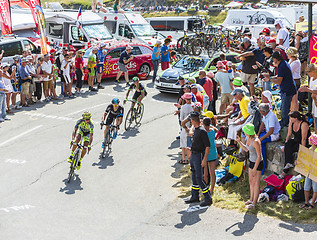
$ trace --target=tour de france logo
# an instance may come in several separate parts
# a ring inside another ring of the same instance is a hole
[[[106,61],[104,62],[103,71],[105,75],[107,75],[111,73],[112,70],[113,72],[113,63],[109,62],[110,61]]]

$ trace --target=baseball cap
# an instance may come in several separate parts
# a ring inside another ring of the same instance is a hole
[[[266,43],[270,44],[271,43],[275,43],[276,45],[276,39],[272,38]]]
[[[203,107],[201,106],[203,105],[199,102],[198,101],[194,102],[194,107],[199,108]]]
[[[161,40],[157,40],[156,43],[157,44],[161,44],[163,42]]]
[[[132,50],[132,47],[128,45],[127,47],[126,45],[126,50]]]
[[[231,61],[228,61],[226,65],[228,66],[232,66],[233,65]]]
[[[21,61],[21,63],[26,62],[27,62],[27,59],[26,58],[22,58]]]
[[[242,129],[245,134],[251,135],[255,135],[254,125],[251,123],[247,123]]]
[[[99,49],[97,47],[93,47],[92,50],[93,51],[97,51]]]
[[[262,29],[261,33],[265,33],[269,34],[270,33],[270,29],[268,28],[263,28],[263,31]]]
[[[29,55],[29,56],[26,57],[27,60],[33,60],[33,57]]]
[[[239,77],[238,77],[234,79],[232,83],[234,84],[232,85],[238,86],[242,86],[242,79]]]
[[[196,84],[191,84],[191,88],[196,88],[197,89],[198,88]]]
[[[207,111],[201,115],[205,116],[209,118],[213,118],[214,117],[214,113],[211,111]]]
[[[4,68],[10,65],[6,62],[2,62],[1,65],[2,68]]]
[[[266,90],[262,92],[262,95],[266,97],[271,104],[272,102],[272,93],[268,90]]]
[[[207,73],[207,76],[211,78],[214,78],[214,73],[210,71],[210,72]]]
[[[190,83],[196,84],[194,83],[196,83],[196,79],[192,77],[191,77],[186,80]]]
[[[238,87],[239,88],[235,88],[231,93],[232,96],[236,95],[238,93],[243,93],[244,92],[242,88]]]
[[[52,54],[57,51],[53,48],[50,50],[50,54]]]
[[[14,61],[15,59],[15,61],[20,59],[20,56],[19,55],[15,55],[13,58]]]

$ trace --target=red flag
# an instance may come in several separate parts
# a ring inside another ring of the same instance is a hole
[[[79,20],[79,19],[82,14],[82,6],[80,6],[80,7],[77,18],[76,25],[80,30],[81,26]]]
[[[12,34],[12,28],[11,15],[10,4],[9,0],[0,0],[0,13],[1,31],[1,35],[7,35]]]
[[[39,24],[37,15],[36,10],[36,6],[41,6],[40,0],[28,0],[29,6],[31,10],[34,20],[36,26],[36,30],[37,32],[35,33],[39,34],[39,28],[38,24]]]
[[[309,64],[314,63],[316,63],[317,65],[317,37],[312,35],[311,37],[309,51]]]

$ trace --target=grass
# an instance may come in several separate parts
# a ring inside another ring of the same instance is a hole
[[[304,223],[317,224],[317,206],[313,209],[309,210],[299,209],[299,204],[294,202],[290,200],[287,202],[280,202],[258,203],[256,208],[249,210],[245,209],[244,202],[249,199],[249,186],[247,174],[244,178],[243,174],[236,183],[227,183],[222,186],[216,186],[214,191],[213,198],[213,206],[229,210],[233,210],[245,213],[256,215],[267,216],[282,220],[283,221],[289,221],[297,223]],[[183,176],[180,181],[178,185],[181,193],[179,197],[184,198],[190,196],[191,174],[189,166],[187,166],[182,169]],[[261,189],[263,189],[266,185],[262,178],[261,183]]]

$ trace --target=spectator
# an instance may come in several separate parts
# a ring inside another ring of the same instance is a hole
[[[159,60],[161,52],[161,44],[162,44],[161,40],[157,40],[156,44],[154,46],[153,51],[151,57],[152,62],[154,71],[153,73],[153,77],[152,81],[153,83],[156,79],[159,64]]]
[[[257,47],[257,39],[254,37],[253,37],[251,32],[249,31],[247,31],[247,33],[246,31],[244,35],[246,35],[244,36],[250,39],[252,47],[255,48]]]
[[[42,97],[42,87],[41,83],[43,80],[43,76],[44,76],[42,68],[42,65],[44,61],[43,57],[39,57],[35,69],[37,76],[38,77],[34,80],[35,84],[35,86],[36,92],[35,90],[35,95],[38,101],[40,101]]]
[[[126,67],[127,64],[134,59],[134,56],[131,55],[132,48],[131,46],[127,46],[125,51],[122,52],[119,59],[118,64],[118,65],[120,69],[116,77],[116,80],[118,83],[122,73],[124,73],[125,80],[126,82],[126,86],[127,86],[131,85],[129,83],[128,71]]]
[[[211,79],[215,76],[214,75],[212,72],[209,72],[207,75],[206,71],[202,70],[199,73],[199,85],[203,87],[207,95],[209,100],[208,105],[208,110],[212,111],[213,90],[213,83]]]
[[[298,32],[295,37],[296,37],[296,42],[295,47],[297,48],[300,62],[301,62],[301,72],[302,76],[304,74],[306,69],[308,56],[309,52],[309,48],[308,43],[309,43],[308,38],[308,31],[304,31],[306,32]]]
[[[65,95],[66,85],[65,78],[64,80],[63,73],[61,67],[62,61],[63,63],[64,57],[67,53],[68,55],[68,49],[67,47],[63,47],[62,50],[62,54],[59,54],[57,58],[56,57],[56,61],[55,63],[59,70],[58,74],[61,79],[62,85],[62,95]]]
[[[233,64],[232,66],[232,70],[233,76],[234,78],[239,77],[240,79],[240,74],[237,70],[237,68],[236,64]]]
[[[317,197],[317,182],[314,181],[308,177],[306,177],[305,180],[304,187],[305,203],[300,205],[299,207],[308,210],[312,209],[315,205]],[[309,138],[309,142],[312,146],[310,149],[315,152],[317,152],[317,134],[312,134]],[[309,203],[310,197],[310,191],[312,187],[313,189],[313,194],[312,198],[311,203]]]
[[[249,152],[249,167],[248,174],[249,172],[250,195],[250,199],[245,203],[246,207],[245,208],[249,209],[254,208],[258,201],[258,197],[260,192],[260,186],[261,172],[263,168],[263,161],[261,153],[261,143],[258,137],[255,132],[253,123],[247,123],[242,129],[247,138],[246,144],[243,143],[238,135],[236,137],[237,141],[242,148],[245,152]]]
[[[289,113],[290,121],[290,123],[288,127],[288,131],[287,136],[285,142],[285,146],[284,150],[285,156],[285,163],[283,171],[279,176],[279,178],[284,178],[287,173],[288,173],[290,169],[294,167],[294,158],[293,154],[297,152],[298,152],[300,144],[306,147],[309,147],[309,142],[308,140],[311,134],[309,129],[309,125],[306,119],[307,118],[297,111],[296,111]],[[293,134],[294,138],[291,138]]]
[[[283,47],[278,46],[276,40],[273,38],[269,40],[268,43],[271,48],[272,46],[273,52],[278,51],[281,53],[284,60],[288,60],[287,56],[284,49],[281,48]]]
[[[294,47],[289,47],[286,51],[287,55],[289,59],[289,63],[296,86],[296,90],[298,90],[300,88],[301,82],[301,63],[298,57],[297,49]],[[298,100],[298,92],[295,92],[297,93],[293,96],[291,104],[290,111],[298,111],[299,107]]]
[[[265,41],[267,41],[271,39],[270,33],[270,29],[268,28],[263,28],[263,29],[260,33],[260,35],[263,35],[265,39]]]
[[[101,11],[105,13],[109,12],[107,9],[105,4],[103,4],[103,0],[97,0],[97,1],[96,5],[96,8],[99,13]],[[95,1],[96,1],[96,0],[93,0]]]
[[[189,122],[185,124],[186,128],[181,127],[180,142],[180,147],[182,150],[182,160],[179,161],[179,163],[183,164],[187,164],[189,163],[190,155],[190,150],[187,146],[187,133],[189,130],[190,126],[190,122]],[[182,97],[185,101],[186,103],[181,107],[180,112],[180,121],[183,121],[192,111],[193,113],[192,100],[192,95],[189,93],[185,93]]]
[[[82,89],[83,81],[84,71],[83,62],[83,58],[84,50],[81,49],[76,52],[75,62],[76,74],[76,92],[80,94],[81,93],[83,93],[81,89]]]
[[[262,103],[266,103],[269,104],[270,108],[271,111],[272,109],[272,93],[270,91],[266,90],[267,91],[263,91],[261,94],[261,101]]]
[[[191,84],[191,91],[195,97],[197,102],[200,102],[203,107],[204,101],[203,96],[201,92],[199,91],[198,90],[198,86],[195,84]]]
[[[29,101],[30,91],[29,93],[30,87],[30,83],[32,78],[27,69],[27,62],[28,62],[26,58],[22,58],[21,63],[20,71],[21,85],[21,105],[24,107],[29,107],[28,103]],[[25,102],[25,99],[27,99],[27,102]]]
[[[290,66],[283,58],[280,52],[277,51],[273,53],[272,57],[274,65],[278,68],[278,75],[273,77],[271,77],[269,73],[263,73],[263,76],[266,78],[262,80],[265,81],[270,81],[276,84],[280,85],[281,105],[281,128],[288,125],[289,120],[288,115],[290,108],[291,102],[293,97],[296,93],[297,92],[295,84],[290,67]]]
[[[232,90],[231,88],[230,81],[232,75],[227,72],[224,68],[225,67],[221,61],[218,61],[217,64],[217,68],[218,70],[216,74],[215,75],[215,79],[217,83],[218,81],[218,86],[220,86],[221,98],[221,103],[219,111],[219,115],[220,113],[221,115],[226,108],[231,102],[233,97],[230,94]]]
[[[29,55],[26,58],[28,62],[26,67],[28,71],[32,78],[30,82],[29,97],[29,104],[34,104],[35,102],[32,98],[35,91],[35,86],[34,79],[37,75],[36,74],[35,68],[33,64],[33,57]]]
[[[270,105],[267,103],[261,103],[259,106],[259,110],[262,116],[262,119],[260,127],[257,135],[258,135],[261,142],[261,148],[264,165],[262,172],[263,175],[266,167],[266,143],[274,141],[276,141],[279,139],[280,125],[276,116],[270,109]]]
[[[289,33],[287,29],[285,28],[281,19],[277,19],[274,24],[278,32],[277,37],[277,43],[282,46],[286,49],[289,48]]]
[[[50,51],[50,60],[52,64],[55,64],[56,60],[55,61],[56,55],[56,51],[53,47]]]
[[[121,9],[123,5],[123,3],[121,3],[121,5],[119,0],[115,0],[114,7],[113,8],[115,13],[125,13],[125,11]]]
[[[203,109],[206,110],[208,109],[209,103],[209,98],[206,92],[205,91],[205,90],[200,84],[196,83],[196,79],[192,77],[190,77],[189,79],[188,77],[188,82],[196,85],[198,90],[202,95],[203,99]],[[203,72],[198,74],[201,76],[204,76],[204,74],[206,78],[206,73],[204,70]]]
[[[51,100],[50,95],[49,97],[50,90],[52,87],[52,82],[53,76],[52,72],[53,70],[53,66],[50,60],[49,59],[49,55],[47,54],[44,55],[44,60],[42,66],[42,70],[44,75],[43,82],[43,90],[46,103],[47,102]]]
[[[228,66],[227,65],[228,61],[226,59],[226,55],[223,53],[222,52],[219,56],[220,60],[224,66],[226,70],[228,70]]]
[[[13,62],[10,66],[8,72],[12,77],[11,83],[13,88],[12,88],[13,90],[11,98],[12,105],[12,109],[19,109],[22,107],[18,105],[17,106],[16,99],[17,95],[20,91],[19,83],[20,81],[20,74],[19,76],[20,70],[20,66],[19,61],[20,63],[20,57],[19,55],[15,55],[13,58]]]
[[[8,73],[9,65],[7,63],[3,63],[1,64],[2,70],[2,82],[4,85],[7,91],[5,94],[6,94],[6,99],[7,113],[13,113],[10,109],[10,103],[11,97],[13,90],[13,88],[11,82],[12,76]]]
[[[240,77],[236,77],[238,78],[234,78],[233,83],[232,81],[233,89],[236,88],[240,87],[238,88],[240,88],[244,91],[245,95],[249,97],[250,95],[250,93],[247,87],[244,86]]]
[[[70,77],[70,73],[71,63],[70,56],[67,54],[66,54],[62,63],[61,67],[63,71],[63,75],[66,83],[66,97],[69,92],[69,98],[74,98],[74,97],[72,93],[72,81]]]
[[[202,174],[203,176],[202,167],[207,166],[207,158],[209,154],[210,148],[210,142],[206,131],[200,124],[200,118],[198,112],[193,112],[191,115],[191,122],[194,128],[193,135],[193,139],[191,147],[191,153],[190,164],[192,172],[192,183],[191,198],[184,202],[188,204],[192,203],[199,202],[199,189],[201,189],[203,194],[205,198],[203,202],[199,205],[202,207],[212,205],[212,200],[210,192],[206,184],[203,179]]]
[[[166,38],[164,41],[164,43],[162,47],[161,48],[161,69],[164,70],[168,69],[169,68],[170,58],[170,53],[171,49],[170,46],[170,42],[173,41],[169,38]]]
[[[264,46],[263,52],[265,56],[263,64],[256,62],[256,63],[259,68],[261,72],[261,73],[266,72],[270,74],[270,76],[273,76],[275,72],[275,67],[274,69],[272,57],[273,51],[272,47],[268,46],[266,46],[265,48]],[[270,92],[272,83],[269,81],[267,82],[262,82],[263,86],[263,91],[269,90]],[[264,75],[260,75],[262,81],[263,76]]]
[[[5,121],[6,120],[10,120],[6,115],[6,94],[8,91],[2,81],[0,81],[0,123]],[[3,76],[3,72],[1,68],[0,73],[0,80]]]
[[[100,43],[100,48],[97,53],[96,55],[97,59],[97,88],[100,89],[104,89],[103,85],[102,87],[101,84],[101,80],[103,72],[103,68],[105,57],[105,53],[104,53],[106,46],[106,44],[104,43]]]

